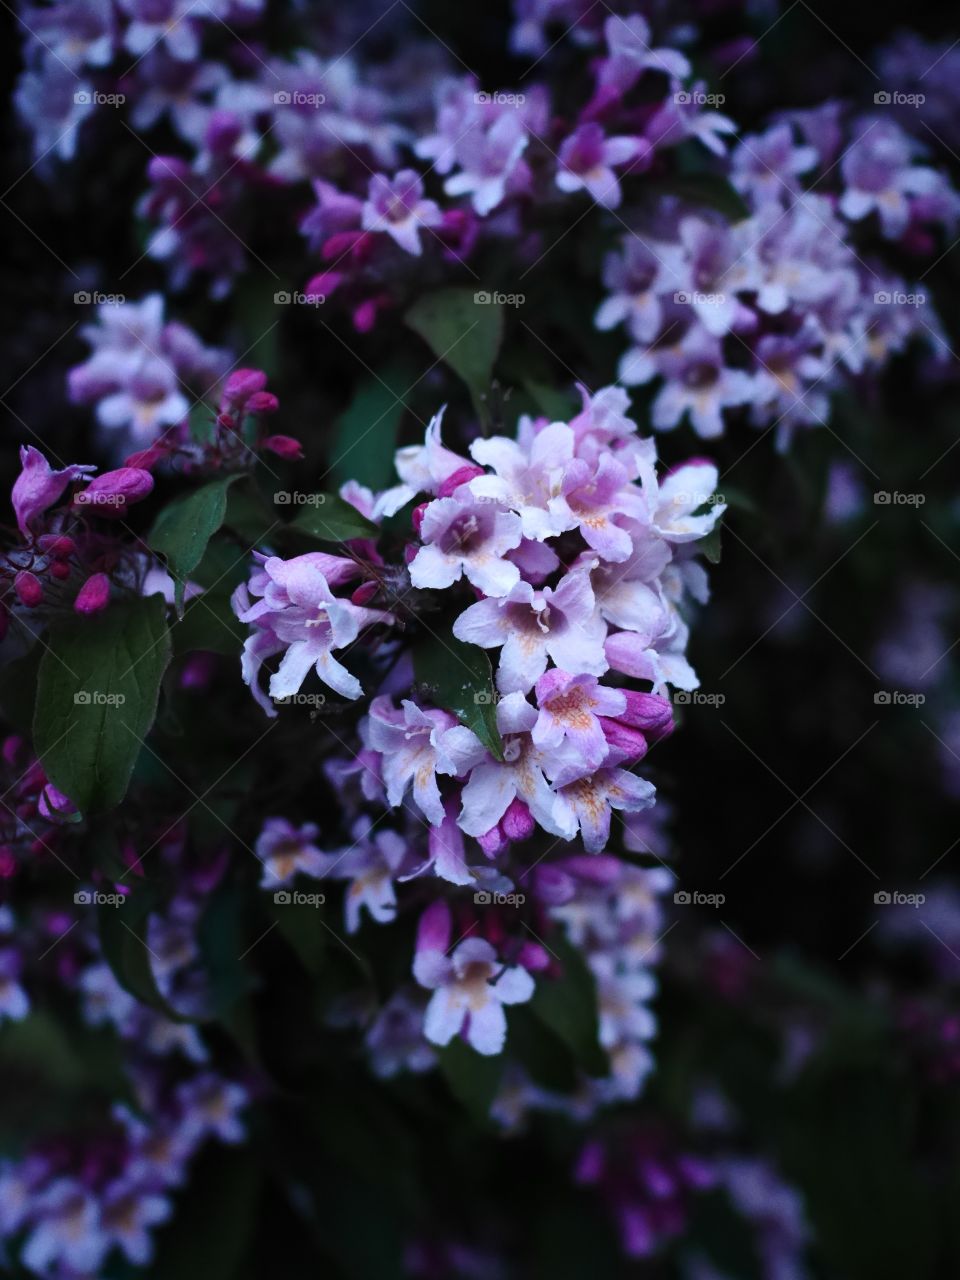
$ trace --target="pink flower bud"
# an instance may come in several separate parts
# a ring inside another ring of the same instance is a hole
[[[445,952],[450,944],[452,925],[450,909],[446,901],[439,899],[426,908],[419,921],[416,942],[416,951],[434,951]]]
[[[62,560],[52,560],[48,567],[48,572],[50,576],[59,581],[63,581],[69,578],[71,570],[69,564]]]
[[[375,581],[369,581],[359,586],[352,594],[350,598],[352,604],[359,606],[365,606],[376,595],[380,585]]]
[[[36,607],[41,601],[43,597],[43,588],[37,577],[31,571],[19,571],[15,577],[14,582],[14,589],[21,603],[28,608]]]
[[[224,385],[222,399],[225,404],[239,405],[245,403],[252,395],[265,389],[267,382],[267,376],[264,371],[250,368],[242,368],[230,373]]]
[[[90,615],[101,611],[108,605],[110,590],[110,581],[106,574],[98,573],[88,578],[81,588],[74,602],[74,611],[83,615]]]
[[[304,291],[307,295],[319,295],[326,297],[332,294],[345,278],[343,273],[335,271],[326,271],[318,274],[311,278],[307,284]]]
[[[37,542],[42,551],[57,558],[67,558],[76,551],[76,545],[70,537],[59,535],[42,535]]]
[[[509,840],[518,841],[528,839],[535,829],[536,824],[525,802],[515,797],[510,803],[501,820],[501,826],[504,834]]]
[[[555,866],[540,865],[533,872],[533,892],[540,901],[551,906],[565,905],[576,896],[576,885],[574,879],[568,874]]]
[[[468,463],[454,472],[442,482],[438,490],[438,497],[443,498],[451,496],[458,487],[477,477],[484,474],[483,468]]]
[[[517,957],[517,962],[531,973],[544,972],[551,967],[551,960],[549,954],[543,946],[531,940],[527,940],[522,945]]]
[[[123,467],[94,478],[86,489],[75,495],[74,506],[92,508],[101,517],[117,517],[123,515],[127,507],[146,498],[154,488],[154,480],[149,471],[136,467]]]
[[[643,731],[650,741],[656,741],[672,732],[674,725],[672,704],[666,699],[654,694],[629,690],[622,690],[627,701],[626,710],[616,718],[621,722]]]
[[[495,857],[507,847],[508,842],[499,824],[497,824],[487,832],[476,838],[485,856],[491,859]]]
[[[128,456],[123,463],[125,467],[141,469],[149,471],[159,462],[166,457],[169,451],[164,445],[155,443],[146,449],[134,453]]]
[[[294,438],[284,435],[271,435],[263,440],[260,447],[273,453],[280,457],[290,459],[299,459],[303,457],[303,449],[301,443]]]
[[[273,393],[265,391],[258,391],[251,395],[247,401],[245,407],[246,411],[250,413],[273,413],[278,409],[279,405],[278,399]]]

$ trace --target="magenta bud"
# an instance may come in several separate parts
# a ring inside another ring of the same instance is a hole
[[[417,506],[411,513],[411,522],[415,532],[419,536],[423,518],[429,503],[425,502]]]
[[[343,273],[335,271],[326,271],[318,274],[310,279],[306,286],[304,291],[306,295],[318,295],[326,297],[332,294],[345,278]]]
[[[622,690],[627,702],[626,710],[618,716],[618,720],[637,729],[642,730],[651,741],[656,741],[670,733],[674,729],[673,710],[671,703],[663,697],[649,693],[626,690]]]
[[[605,717],[597,717],[601,726],[608,745],[617,753],[618,758],[617,763],[622,764],[628,761],[637,761],[647,753],[648,747],[647,739],[642,732],[627,725],[618,720],[609,719]]]
[[[190,167],[184,160],[174,156],[155,156],[148,165],[148,178],[151,183],[158,183],[166,181],[174,181],[178,184],[186,183],[190,176]]]
[[[576,884],[572,877],[558,867],[546,865],[540,865],[533,872],[533,888],[535,896],[542,902],[551,906],[565,905],[576,896]]]
[[[527,940],[522,945],[517,957],[518,963],[524,968],[533,973],[544,972],[550,968],[551,962],[549,954],[543,946],[531,940]]]
[[[438,497],[443,498],[451,496],[458,487],[479,476],[484,474],[483,468],[472,464],[467,464],[454,472],[442,482],[438,490]]]
[[[65,558],[73,554],[77,549],[73,539],[62,535],[42,535],[38,540],[38,545],[43,552],[57,558]]]
[[[70,575],[70,567],[65,561],[59,560],[53,560],[48,567],[48,572],[51,577],[61,581],[66,580]]]
[[[449,946],[452,928],[452,919],[449,906],[445,900],[439,899],[425,909],[419,921],[416,942],[416,951],[434,951],[445,952]]]
[[[145,449],[134,453],[125,459],[124,466],[130,468],[134,468],[149,471],[160,461],[167,456],[168,451],[164,446],[155,444]]]
[[[0,879],[9,879],[13,877],[18,869],[16,860],[12,851],[7,845],[0,847]]]
[[[299,459],[303,457],[303,449],[301,443],[294,438],[284,435],[272,435],[261,441],[261,447],[283,458],[292,459]]]
[[[360,585],[352,594],[350,598],[352,604],[359,606],[365,606],[377,593],[379,589],[379,584],[375,581],[369,581]]]
[[[499,823],[485,833],[477,837],[478,842],[485,856],[491,859],[495,857],[507,847],[508,841],[504,835]]]
[[[521,841],[529,838],[533,832],[536,825],[528,807],[525,802],[515,797],[510,803],[501,820],[501,825],[504,835],[512,841]]]
[[[223,399],[234,404],[243,403],[252,395],[265,389],[267,382],[267,376],[264,371],[250,368],[241,368],[230,374],[226,380],[223,391]]]
[[[154,488],[154,480],[149,471],[136,467],[123,467],[94,478],[85,489],[77,493],[74,498],[74,506],[93,508],[99,516],[114,517],[122,515],[128,506],[146,498]]]
[[[74,611],[83,615],[90,615],[101,611],[108,605],[110,590],[110,581],[107,575],[103,573],[98,573],[88,578],[81,588],[74,602]]]
[[[43,588],[37,577],[30,571],[22,570],[16,574],[14,581],[14,589],[20,601],[25,607],[32,608],[38,605],[43,597]]]
[[[259,391],[252,394],[246,402],[245,408],[248,413],[273,413],[279,408],[279,401],[273,393],[265,391]]]

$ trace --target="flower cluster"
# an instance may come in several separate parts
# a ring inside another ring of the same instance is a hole
[[[360,723],[356,759],[327,765],[342,780],[355,779],[355,813],[346,847],[320,848],[318,828],[271,818],[258,841],[264,888],[290,884],[296,876],[345,881],[345,927],[353,934],[364,917],[388,924],[404,909],[397,886],[434,884],[440,895],[421,913],[413,975],[429,1002],[401,990],[371,1028],[368,1043],[384,1073],[408,1058],[420,1069],[431,1062],[422,1039],[441,1046],[460,1034],[481,1054],[499,1054],[507,1031],[503,1006],[530,1001],[536,980],[561,976],[539,937],[559,933],[586,959],[600,1003],[600,1043],[610,1059],[610,1080],[586,1084],[578,1106],[637,1094],[649,1067],[650,1011],[661,893],[673,880],[669,872],[631,866],[609,852],[613,812],[627,820],[627,849],[647,850],[644,813],[654,802],[654,787],[633,768],[673,726],[668,688],[693,689],[698,681],[685,656],[690,604],[707,599],[706,577],[696,551],[725,509],[714,497],[717,469],[701,459],[659,476],[655,447],[637,434],[625,393],[610,387],[590,396],[570,422],[521,419],[517,437],[478,438],[466,458],[443,445],[439,415],[428,427],[424,444],[399,451],[399,485],[378,495],[348,487],[343,493],[377,522],[410,512],[411,534],[392,562],[377,528],[349,542],[349,557],[314,551],[289,559],[257,553],[257,568],[233,598],[237,616],[252,627],[244,652],[243,676],[269,715],[313,678],[352,702],[365,690],[339,654],[348,650],[368,670],[386,647],[391,662]],[[488,652],[496,656],[492,682],[462,685],[470,696],[455,715],[421,674],[403,688],[398,641],[365,643],[378,629],[398,637],[401,617],[422,620],[412,651],[436,634],[430,618],[447,611],[457,652],[444,645],[457,685]],[[515,1119],[524,1089],[533,1105],[560,1105],[515,1072],[495,1112]],[[370,805],[396,812],[400,830],[372,821]],[[265,692],[259,673],[282,654]],[[510,918],[536,921],[521,935]]]
[[[888,118],[857,119],[845,141],[838,114],[825,108],[815,113],[795,113],[758,136],[743,137],[731,153],[730,178],[745,203],[747,215],[734,223],[676,205],[659,209],[648,225],[638,227],[607,260],[603,278],[610,293],[595,316],[601,330],[623,325],[632,344],[620,360],[619,379],[628,387],[658,381],[650,417],[657,430],[675,429],[685,417],[702,438],[720,436],[731,410],[760,428],[775,429],[783,446],[798,426],[823,425],[829,417],[829,393],[854,377],[880,368],[913,337],[927,341],[942,359],[948,354],[936,317],[922,289],[895,276],[878,261],[866,262],[851,241],[852,226],[875,216],[882,236],[908,241],[931,224],[955,225],[960,203],[940,172],[916,163],[917,145]],[[833,197],[820,188],[820,178],[839,171],[842,191]]]

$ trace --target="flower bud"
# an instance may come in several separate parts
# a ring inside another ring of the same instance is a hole
[[[94,478],[86,489],[76,494],[74,500],[74,506],[93,508],[101,517],[117,517],[123,514],[128,506],[145,499],[154,488],[154,480],[149,471],[136,467],[123,467]]]
[[[247,401],[245,407],[246,411],[250,413],[273,413],[278,409],[279,405],[278,399],[273,393],[265,391],[259,391],[252,394]]]
[[[483,468],[475,465],[467,464],[454,472],[442,482],[438,490],[438,498],[445,498],[451,496],[457,488],[475,478],[484,474]]]
[[[43,589],[39,580],[32,572],[23,570],[17,573],[14,580],[14,589],[21,603],[28,608],[36,607],[41,601],[43,597]]]
[[[300,442],[292,437],[284,435],[271,435],[262,441],[260,447],[275,454],[281,458],[292,459],[301,459],[303,455],[303,448]]]
[[[110,590],[110,581],[105,573],[97,573],[88,578],[81,588],[74,602],[74,611],[83,615],[90,615],[101,611],[108,605]]]

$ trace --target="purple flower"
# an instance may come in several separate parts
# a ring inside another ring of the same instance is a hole
[[[477,122],[455,143],[454,151],[459,170],[446,179],[443,190],[450,196],[471,195],[474,211],[484,218],[503,202],[508,192],[508,184],[519,177],[521,157],[529,141],[527,130],[518,112],[509,111],[502,115],[488,128]]]
[[[371,918],[379,923],[391,923],[396,915],[397,902],[393,883],[407,858],[408,842],[392,830],[380,830],[373,834],[371,821],[366,818],[360,821],[354,831],[355,842],[345,850],[332,854],[327,876],[350,881],[346,891],[344,908],[347,931],[352,934],[360,928],[361,909],[365,907]]]
[[[505,558],[506,552],[519,546],[521,539],[521,523],[517,515],[495,508],[492,504],[471,499],[469,495],[463,500],[453,497],[439,499],[429,504],[424,513],[419,535],[424,543],[410,565],[410,579],[415,587],[441,589],[451,586],[463,576],[488,596],[503,597],[519,580],[519,569]]]
[[[614,169],[647,156],[651,149],[645,139],[632,137],[606,137],[600,125],[592,122],[582,125],[561,144],[559,155],[559,165],[556,176],[556,185],[566,193],[585,189],[597,203],[606,208],[617,208],[621,202],[622,194]]]
[[[538,590],[521,580],[502,599],[485,599],[469,607],[454,623],[453,634],[460,640],[486,648],[502,646],[497,677],[498,687],[502,693],[527,692],[544,673],[549,658],[560,668],[572,674],[602,674],[608,668],[602,652],[607,627],[597,609],[588,576],[581,572],[569,572],[555,589],[548,586]]]
[[[131,19],[124,36],[124,45],[133,55],[143,55],[161,43],[173,58],[187,61],[195,60],[199,53],[199,38],[195,18],[216,16],[215,9],[204,0],[119,0],[120,6]]]
[[[333,651],[351,644],[365,627],[377,622],[392,622],[392,616],[382,611],[364,608],[334,596],[324,571],[330,558],[322,553],[308,553],[286,561],[276,557],[266,558],[246,586],[242,584],[233,595],[233,608],[240,621],[252,624],[255,629],[244,645],[242,674],[258,702],[271,716],[277,713],[259,687],[257,676],[265,658],[284,651],[283,661],[268,683],[270,698],[280,700],[296,694],[312,668],[324,684],[350,699],[357,699],[363,694],[359,681],[333,657]],[[251,602],[251,594],[262,598]]]
[[[370,179],[368,197],[362,212],[362,226],[367,231],[387,233],[404,252],[417,256],[421,254],[420,229],[437,227],[442,221],[443,215],[435,202],[423,198],[423,182],[415,171],[407,169],[401,171],[391,179],[377,173]]]
[[[602,87],[612,87],[622,94],[627,93],[647,70],[656,71],[680,80],[689,74],[689,62],[680,52],[667,48],[654,49],[650,47],[651,34],[648,22],[639,14],[631,14],[625,17],[611,15],[604,23],[604,34],[609,52],[599,65],[598,84]]]
[[[395,709],[388,697],[378,697],[371,702],[368,734],[370,746],[383,754],[382,774],[390,806],[399,806],[412,782],[414,802],[434,827],[444,822],[444,812],[436,774],[457,775],[463,772],[471,757],[475,740],[470,732],[458,724],[454,716],[437,709],[424,710],[408,699],[402,700],[402,710]]]
[[[607,330],[625,322],[631,338],[639,344],[651,343],[660,331],[664,313],[660,296],[678,291],[684,283],[682,258],[677,247],[659,242],[644,241],[638,235],[624,239],[622,252],[608,255],[604,263],[603,278],[605,286],[613,292],[601,305],[595,316],[596,328]]]
[[[840,200],[840,211],[856,222],[876,211],[885,236],[896,238],[905,231],[910,219],[912,198],[933,195],[941,189],[944,181],[934,169],[913,165],[912,154],[916,145],[900,127],[891,121],[871,121],[845,151],[840,167],[846,188]],[[956,196],[952,204],[956,211]]]
[[[599,716],[616,717],[627,709],[627,699],[622,691],[600,685],[594,675],[572,675],[560,670],[550,670],[537,681],[536,690],[539,714],[531,732],[532,743],[545,752],[559,749],[566,740],[579,753],[585,772],[599,767],[607,754],[607,744]]]
[[[260,886],[267,888],[288,884],[299,873],[315,877],[322,877],[329,865],[329,858],[313,844],[319,830],[313,823],[296,827],[284,818],[267,818],[255,845],[255,853],[264,866]]]
[[[59,500],[70,484],[96,471],[96,467],[88,464],[73,464],[55,471],[41,452],[32,446],[27,445],[20,448],[21,471],[12,488],[11,500],[21,534],[28,539],[32,537],[39,517]]]
[[[651,807],[655,801],[655,788],[651,783],[621,768],[603,768],[586,776],[574,776],[582,771],[581,761],[572,752],[566,757],[569,761],[557,774],[555,782],[561,802],[573,812],[587,853],[598,853],[604,850],[609,840],[612,809],[635,812]]]
[[[459,944],[449,957],[439,950],[418,950],[414,963],[414,975],[420,985],[434,992],[427,1007],[424,1023],[424,1034],[431,1043],[444,1046],[460,1033],[479,1054],[490,1056],[501,1053],[506,1037],[506,1018],[503,1006],[528,1002],[534,992],[534,982],[529,973],[520,966],[508,967],[499,962],[494,947],[483,939],[469,938]]]
[[[742,192],[750,195],[758,205],[769,202],[779,204],[796,194],[800,189],[799,177],[817,166],[819,158],[817,150],[811,145],[796,145],[792,128],[788,123],[779,123],[761,134],[745,139],[735,148],[732,157],[731,182]]]
[[[66,1268],[80,1274],[98,1273],[109,1245],[100,1223],[99,1208],[95,1199],[80,1183],[67,1177],[52,1182],[35,1201],[33,1208],[37,1221],[22,1250],[21,1261],[29,1269],[42,1275]]]
[[[726,367],[719,339],[698,328],[692,328],[674,350],[665,349],[657,357],[657,370],[664,377],[664,383],[654,402],[651,418],[654,427],[660,431],[676,428],[686,413],[696,433],[705,439],[721,435],[724,428],[723,409],[751,402],[755,393],[753,380],[746,371]]]

